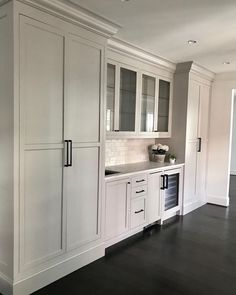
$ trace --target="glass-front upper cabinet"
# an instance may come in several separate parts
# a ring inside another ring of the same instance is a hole
[[[106,130],[108,131],[112,131],[114,130],[114,126],[115,120],[114,122],[115,106],[115,83],[116,73],[116,69],[115,65],[109,64],[107,66],[107,92],[106,119]]]
[[[120,84],[119,105],[119,131],[130,132],[134,132],[135,130],[135,126],[136,104],[136,97],[137,77],[137,73],[134,71],[124,68],[120,67]]]
[[[171,82],[160,79],[159,80],[159,88],[158,107],[158,132],[168,132],[170,127],[169,125],[170,107],[170,83]]]
[[[134,134],[136,131],[136,119],[137,85],[137,71],[131,68],[127,68],[119,64],[107,63],[107,89],[106,128],[107,134],[116,134],[118,137],[120,133],[130,135]]]
[[[142,138],[149,137],[151,138],[170,137],[171,121],[172,87],[172,82],[166,78],[161,78],[156,74],[136,69],[122,64],[122,63],[111,61],[107,64],[107,78],[106,125],[107,137],[138,137]]]
[[[141,99],[140,106],[141,111],[140,116],[140,126],[139,131],[140,135],[144,136],[157,137],[168,137],[170,134],[170,114],[171,92],[171,82],[166,80],[161,79],[154,75],[142,73],[141,89],[141,93],[140,98]]]
[[[142,74],[142,82],[141,103],[141,114],[140,131],[143,132],[151,133],[157,130],[157,111],[156,84],[156,79],[155,77],[144,74]]]

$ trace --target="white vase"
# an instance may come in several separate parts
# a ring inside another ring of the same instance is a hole
[[[165,158],[165,154],[154,154],[153,157],[154,161],[158,163],[164,163]]]
[[[176,159],[174,158],[175,159],[170,158],[169,160],[170,164],[175,164]]]

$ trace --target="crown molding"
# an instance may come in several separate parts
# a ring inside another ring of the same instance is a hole
[[[189,62],[185,62],[177,64],[176,69],[176,73],[192,73],[206,79],[207,80],[211,82],[213,81],[215,77],[215,73],[197,64],[192,61],[187,61]]]
[[[144,61],[151,64],[159,67],[169,71],[170,72],[174,73],[176,69],[176,64],[163,58],[149,52],[132,44],[122,40],[116,38],[112,38],[108,40],[108,49],[116,52],[124,54],[130,57],[135,58],[139,60]]]
[[[118,32],[121,26],[110,21],[100,16],[73,3],[69,0],[65,1],[66,0],[14,0],[28,5],[36,8],[41,9],[51,14],[58,16],[78,22],[82,26],[88,27],[94,31],[101,34],[106,37],[109,38]]]

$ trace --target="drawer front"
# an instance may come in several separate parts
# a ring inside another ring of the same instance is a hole
[[[132,198],[136,198],[142,196],[147,195],[147,189],[148,191],[147,185],[144,185],[140,186],[132,188]]]
[[[145,223],[146,219],[146,200],[143,196],[142,198],[133,199],[131,202],[131,228],[134,228],[140,226]]]
[[[142,174],[132,177],[132,187],[140,186],[148,184],[147,183],[147,174]]]

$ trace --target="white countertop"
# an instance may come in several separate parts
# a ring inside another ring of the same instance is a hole
[[[137,173],[148,172],[166,169],[166,168],[171,169],[177,168],[183,166],[184,164],[177,161],[175,164],[171,164],[168,162],[160,163],[148,161],[146,162],[140,162],[136,163],[119,165],[112,166],[108,166],[107,165],[106,170],[116,171],[120,173],[118,173],[105,176],[105,180],[110,180],[126,176],[129,176],[130,174]]]

